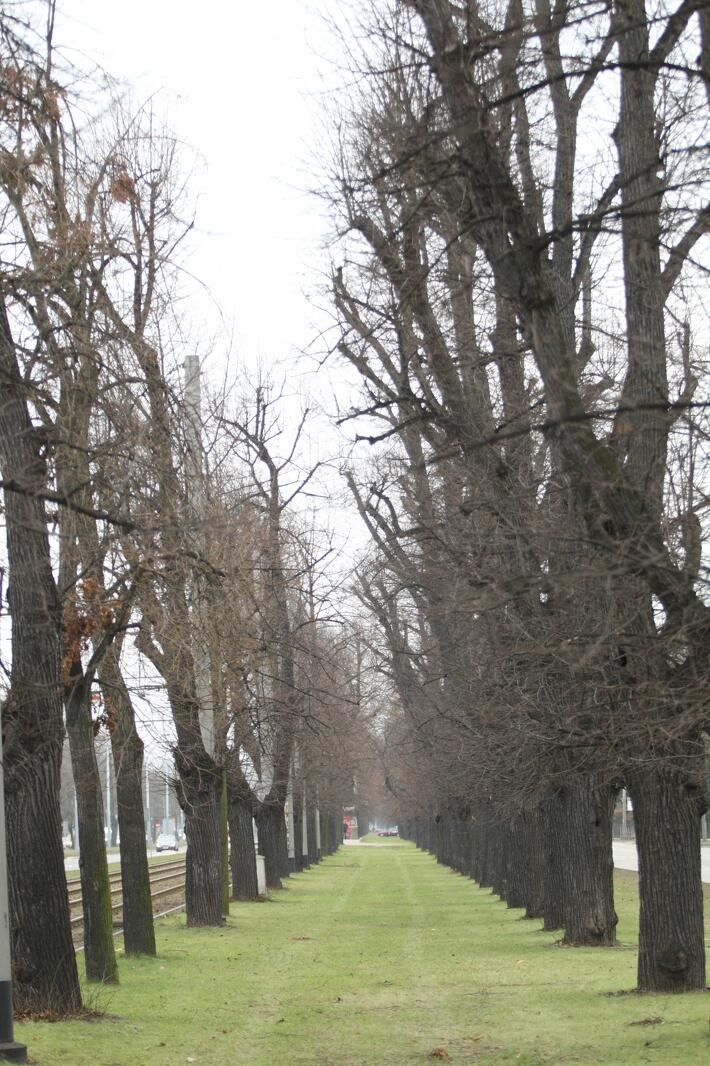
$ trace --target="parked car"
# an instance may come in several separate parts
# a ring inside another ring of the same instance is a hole
[[[157,837],[156,844],[156,850],[159,852],[171,850],[178,852],[178,843],[176,835],[172,833],[162,833]]]
[[[398,827],[397,826],[378,831],[378,836],[385,837],[398,837]]]

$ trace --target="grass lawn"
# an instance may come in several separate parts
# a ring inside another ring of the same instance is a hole
[[[186,930],[183,915],[159,922],[159,959],[121,962],[121,986],[91,992],[96,1007],[108,1012],[104,1020],[18,1024],[16,1038],[27,1043],[32,1062],[49,1066],[181,1066],[184,1062],[208,1066],[360,1066],[435,1062],[491,1064],[602,1063],[611,1066],[646,1063],[683,1066],[710,1063],[710,997],[703,993],[681,996],[608,995],[634,987],[637,904],[634,874],[618,874],[619,949],[569,949],[555,946],[555,936],[539,932],[539,922],[528,922],[470,881],[442,867],[407,843],[369,838],[373,846],[347,846],[313,870],[293,877],[271,902],[233,905],[229,924],[221,930]]]

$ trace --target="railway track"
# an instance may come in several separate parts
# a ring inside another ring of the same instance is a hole
[[[185,856],[180,859],[150,866],[150,882],[154,916],[160,916],[167,911],[156,913],[156,903],[158,910],[166,902],[181,900],[180,906],[170,907],[169,911],[180,910],[184,896]],[[71,880],[68,886],[72,929],[78,952],[82,947],[80,942],[83,924],[82,903],[82,894],[80,886]],[[120,871],[109,876],[114,921],[114,935],[119,935],[122,928],[120,917],[123,907],[121,877]]]

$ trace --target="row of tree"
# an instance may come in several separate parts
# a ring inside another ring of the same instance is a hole
[[[329,195],[343,258],[331,277],[340,356],[356,369],[362,388],[343,420],[352,419],[376,458],[352,465],[346,477],[372,543],[358,574],[358,595],[373,619],[372,650],[395,695],[387,727],[388,782],[407,832],[461,869],[473,869],[574,944],[611,945],[615,940],[611,837],[614,796],[624,786],[633,800],[640,869],[639,989],[671,991],[706,988],[699,824],[708,803],[708,607],[706,556],[708,393],[703,260],[709,223],[704,150],[710,92],[710,12],[704,0],[649,5],[643,0],[590,3],[585,0],[375,0],[359,17],[349,102],[339,104]]]
[[[173,788],[184,815],[187,842],[186,910],[188,925],[220,925],[228,911],[228,837],[231,841],[233,896],[257,896],[252,818],[256,821],[268,886],[340,844],[343,803],[353,804],[353,782],[370,736],[354,634],[331,610],[324,567],[331,553],[327,532],[298,503],[318,468],[301,469],[297,452],[307,413],[293,426],[280,424],[279,402],[265,386],[222,391],[203,418],[199,366],[182,306],[190,287],[181,269],[180,248],[192,225],[185,173],[176,141],[151,108],[129,111],[102,80],[70,67],[53,46],[55,5],[49,0],[41,27],[31,19],[37,8],[11,5],[0,10],[0,203],[4,229],[0,255],[0,464],[4,502],[12,657],[2,715],[14,993],[18,1008],[69,1013],[82,1007],[61,845],[60,769],[66,729],[76,790],[86,972],[93,981],[117,980],[101,786],[94,738],[102,730],[111,738],[121,856],[124,944],[127,953],[155,953],[142,794],[143,748],[126,668],[139,656],[150,664],[169,712],[168,736],[175,764]],[[291,797],[293,862],[289,863],[284,807]],[[102,694],[102,713],[93,713],[95,688]]]

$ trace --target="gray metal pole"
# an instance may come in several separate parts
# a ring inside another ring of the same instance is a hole
[[[0,1059],[24,1063],[27,1062],[27,1050],[25,1045],[15,1042],[13,1032],[13,1016],[11,970],[9,918],[9,908],[5,822],[3,761],[1,733],[0,729]]]
[[[319,802],[317,785],[316,787],[315,814],[315,843],[316,857],[317,861],[321,861],[322,855],[321,832]]]
[[[293,810],[293,762],[290,768],[286,803],[285,807],[286,811],[288,858],[289,873],[293,873],[296,871],[295,848],[295,830]]]
[[[627,799],[627,793],[626,789],[622,789],[622,814],[621,835],[622,839],[627,839],[628,835],[627,820],[628,822],[627,813],[628,802]]]
[[[147,759],[145,762],[145,807],[146,829],[146,843],[152,842],[152,826],[150,808],[149,769]]]
[[[307,806],[306,785],[304,780],[302,791],[302,865],[303,869],[307,869],[310,864],[309,860],[308,839]]]
[[[198,543],[202,538],[200,524],[204,519],[205,489],[204,483],[205,465],[203,456],[200,369],[198,356],[188,354],[184,361],[184,389],[186,414],[185,433],[187,448],[185,459],[185,474],[187,495],[196,529]],[[201,629],[200,618],[201,607],[199,597],[195,596],[196,631],[194,639],[194,652],[200,728],[205,749],[213,757],[215,746],[215,727],[208,650],[200,634]]]
[[[111,747],[110,738],[107,742],[106,753],[106,795],[107,799],[106,804],[107,831],[106,836],[107,847],[111,845],[112,837],[112,822],[111,799],[111,778],[110,780]]]

